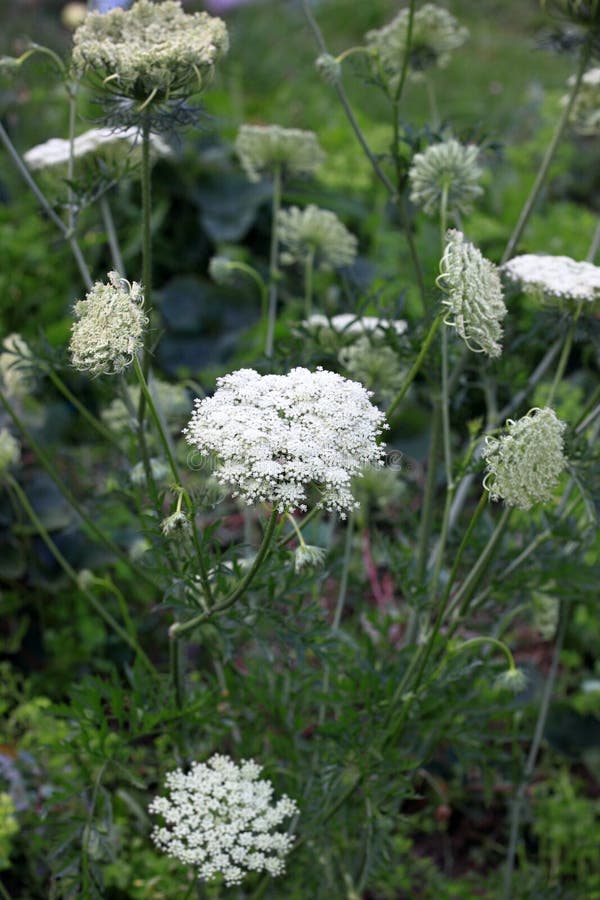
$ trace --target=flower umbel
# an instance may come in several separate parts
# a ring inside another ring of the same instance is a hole
[[[479,183],[482,175],[482,170],[477,161],[479,150],[475,145],[463,145],[453,138],[440,143],[430,145],[425,151],[414,156],[409,173],[411,192],[410,197],[411,201],[429,215],[439,214],[443,196],[445,191],[448,211],[466,214],[470,211],[473,200],[483,192]]]
[[[139,129],[135,128],[120,129],[104,128],[93,128],[75,138],[73,145],[73,155],[75,159],[82,159],[86,157],[93,157],[99,159],[112,170],[120,171],[127,164],[134,164],[141,161],[141,142]],[[62,167],[66,169],[71,153],[70,141],[58,138],[54,138],[32,148],[24,154],[24,160],[31,170]],[[150,138],[151,153],[156,156],[166,156],[170,154],[170,149],[160,136],[151,133]]]
[[[311,131],[284,128],[278,125],[242,125],[235,142],[235,148],[245,172],[250,181],[258,181],[263,174],[272,172],[279,167],[285,175],[310,175],[323,163],[325,155],[318,142],[316,134]]]
[[[171,102],[179,102],[203,89],[211,82],[216,62],[228,49],[228,35],[224,21],[204,13],[186,14],[178,0],[165,0],[159,3],[148,0],[139,0],[128,10],[117,8],[103,14],[91,12],[74,34],[73,69],[77,75],[89,74],[104,93],[122,101],[125,110],[128,100],[133,102],[132,112]]]
[[[334,373],[319,368],[315,373],[299,366],[286,375],[260,375],[252,369],[242,369],[217,380],[218,389],[212,397],[198,400],[191,420],[184,432],[186,439],[204,455],[215,454],[221,465],[215,474],[220,483],[228,485],[248,503],[268,502],[281,512],[307,508],[307,488],[313,484],[319,492],[318,506],[339,511],[343,515],[357,505],[351,493],[350,480],[367,464],[381,465],[384,449],[376,441],[384,426],[384,416],[369,400],[370,395],[363,386]]]
[[[563,435],[567,425],[559,419],[551,408],[547,407],[542,409],[536,408],[517,421],[507,420],[505,434],[498,438],[489,436],[485,438],[485,446],[482,454],[486,461],[487,469],[483,484],[493,500],[503,499],[508,506],[528,510],[536,503],[549,501],[567,463],[563,450]]]
[[[564,300],[594,302],[600,300],[600,268],[588,262],[578,262],[566,256],[555,256],[540,254],[526,254],[513,258],[503,265],[501,270],[508,280],[519,285],[524,293],[552,302]]]
[[[507,312],[503,297],[502,286],[497,268],[471,243],[465,240],[461,231],[449,230],[446,236],[447,243],[440,265],[440,277],[438,283],[448,296],[440,302],[449,309],[444,323],[454,327],[470,349],[476,352],[482,352],[493,358],[501,355],[502,321]]]
[[[293,837],[277,830],[283,820],[299,812],[296,803],[285,795],[276,802],[272,803],[273,787],[269,781],[259,778],[261,767],[252,760],[243,761],[239,765],[226,756],[215,754],[205,763],[194,763],[187,775],[179,769],[165,775],[169,796],[156,798],[150,803],[149,812],[163,817],[165,825],[155,826],[152,835],[153,842],[169,856],[196,867],[199,879],[209,882],[221,875],[226,886],[239,885],[247,874],[253,872],[266,872],[272,876],[279,876],[285,869],[285,857],[293,843]]]
[[[122,373],[132,362],[134,355],[143,347],[143,332],[149,321],[142,308],[142,288],[137,282],[130,283],[114,272],[109,272],[108,283],[96,282],[86,296],[85,300],[75,302],[74,313],[78,320],[73,324],[70,345],[73,367],[93,375]]]
[[[304,262],[313,254],[316,266],[326,269],[352,265],[356,256],[357,246],[357,239],[343,224],[334,213],[311,204],[304,209],[293,207],[278,211],[277,224],[279,239],[286,249],[281,258],[282,263]]]
[[[418,77],[422,71],[436,66],[442,68],[448,64],[451,52],[461,46],[469,36],[468,29],[460,25],[456,18],[445,9],[431,3],[425,3],[414,13],[411,44],[409,55],[409,71],[413,77]],[[367,43],[390,85],[392,91],[396,90],[399,82],[406,48],[409,17],[409,9],[402,9],[393,20],[381,29],[369,31],[366,36]]]

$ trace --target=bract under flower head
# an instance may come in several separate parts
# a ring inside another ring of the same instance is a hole
[[[409,74],[413,77],[419,77],[423,71],[436,66],[442,68],[449,63],[451,52],[461,46],[469,36],[468,29],[460,25],[456,18],[448,10],[431,3],[425,3],[414,13],[409,59]],[[398,87],[407,43],[409,16],[409,9],[402,9],[390,23],[380,29],[369,31],[366,36],[367,43],[390,86],[392,92]]]
[[[168,855],[196,868],[199,880],[210,881],[221,876],[226,886],[239,885],[250,872],[265,872],[274,877],[284,873],[285,857],[293,843],[293,837],[277,830],[284,820],[298,812],[296,803],[285,795],[273,803],[273,786],[268,780],[260,779],[261,767],[251,759],[237,764],[226,756],[215,754],[205,763],[193,763],[187,775],[178,769],[166,775],[168,797],[157,797],[150,803],[149,812],[163,817],[164,825],[153,827],[152,838],[155,844]]]
[[[263,173],[272,174],[278,167],[284,175],[310,175],[321,165],[325,157],[314,132],[291,128],[284,128],[278,125],[242,125],[235,142],[236,151],[249,180],[258,181]]]
[[[542,409],[532,409],[527,415],[516,421],[506,420],[506,433],[499,437],[486,436],[483,454],[487,469],[483,484],[493,500],[503,499],[507,505],[528,511],[535,503],[549,501],[567,462],[563,452],[563,436],[566,426],[550,407]]]
[[[356,257],[357,239],[343,224],[334,213],[311,204],[303,209],[294,206],[288,209],[278,210],[277,225],[279,239],[286,249],[281,259],[282,263],[297,262],[303,263],[312,255],[318,268],[336,268],[352,265]]]
[[[319,493],[318,506],[338,511],[343,515],[357,505],[351,493],[351,479],[367,464],[381,465],[384,448],[376,443],[384,426],[384,416],[370,401],[370,396],[363,386],[334,373],[320,369],[313,372],[299,366],[286,375],[261,375],[251,369],[243,369],[218,379],[218,389],[212,397],[197,401],[190,423],[184,431],[187,441],[205,455],[215,454],[221,465],[215,474],[220,483],[228,485],[248,503],[268,502],[281,512],[307,508],[307,489],[313,485]]]
[[[483,352],[493,358],[501,355],[502,321],[507,312],[503,297],[502,287],[497,268],[471,243],[465,240],[461,231],[449,230],[444,255],[440,264],[441,286],[449,295],[441,302],[449,310],[444,322],[454,327],[470,349],[476,352]]]
[[[228,33],[224,22],[203,12],[187,14],[177,0],[158,2],[151,0],[138,0],[129,10],[118,8],[103,14],[91,12],[74,34],[73,67],[78,76],[89,74],[105,92],[123,100],[133,100],[139,110],[174,101],[180,101],[202,90],[211,82],[216,62],[228,49]]]
[[[425,151],[414,156],[409,172],[411,191],[410,198],[413,203],[423,209],[429,215],[439,214],[443,197],[446,191],[447,212],[469,213],[474,199],[483,192],[479,183],[483,172],[477,161],[479,150],[475,145],[463,145],[453,138],[440,143],[430,145]]]
[[[508,280],[519,285],[524,293],[549,301],[582,301],[593,303],[600,300],[600,268],[588,262],[578,262],[566,256],[556,256],[540,254],[526,254],[512,258],[502,266],[501,270]]]
[[[132,362],[134,355],[143,347],[143,335],[148,319],[143,310],[141,286],[137,282],[129,283],[115,272],[109,272],[108,277],[109,283],[96,282],[86,296],[86,300],[75,302],[74,313],[78,320],[73,324],[70,345],[73,367],[93,375],[122,373]]]

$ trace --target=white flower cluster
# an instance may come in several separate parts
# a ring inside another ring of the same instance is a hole
[[[540,409],[536,407],[518,421],[506,420],[506,433],[499,437],[486,437],[483,452],[487,469],[483,484],[493,500],[503,499],[508,506],[528,510],[536,503],[549,501],[567,462],[563,449],[563,435],[567,425],[559,419],[550,407]]]
[[[479,183],[483,172],[477,162],[479,150],[475,145],[463,145],[453,138],[440,143],[430,145],[425,151],[414,156],[409,172],[411,191],[410,197],[411,201],[429,215],[439,215],[443,196],[446,191],[447,212],[469,213],[473,199],[483,193]]]
[[[317,332],[323,330],[353,336],[368,336],[372,338],[384,338],[388,331],[392,331],[398,336],[404,334],[407,328],[407,322],[403,320],[391,320],[370,316],[360,316],[350,313],[337,314],[330,318],[322,314],[315,313],[301,323],[309,330]]]
[[[186,97],[203,89],[211,80],[216,62],[228,49],[228,35],[224,21],[204,13],[186,14],[178,0],[164,0],[158,3],[147,0],[137,0],[129,11],[118,8],[102,14],[91,11],[74,34],[73,67],[78,76],[89,72],[100,79],[104,89],[143,103],[150,98],[157,101]]]
[[[600,268],[588,262],[580,262],[566,256],[556,256],[540,254],[526,254],[513,258],[503,265],[501,270],[508,280],[518,284],[524,293],[547,300],[565,300],[594,302],[600,300]]]
[[[582,78],[578,92],[570,114],[570,121],[576,130],[583,135],[595,136],[600,134],[600,67],[594,67],[585,72]],[[568,81],[569,86],[573,87],[575,80],[573,75]],[[563,106],[568,102],[568,98],[564,97],[562,101]]]
[[[27,396],[34,386],[36,380],[33,356],[30,347],[19,333],[11,333],[3,341],[0,356],[0,379],[3,389],[7,395],[19,398]]]
[[[152,834],[153,842],[169,856],[196,867],[200,880],[210,881],[221,875],[226,886],[238,885],[251,872],[266,872],[275,878],[285,870],[285,857],[293,843],[293,837],[276,830],[286,818],[299,812],[296,803],[285,795],[275,803],[272,802],[273,786],[268,780],[258,780],[262,767],[250,760],[237,764],[228,757],[216,753],[205,763],[194,763],[188,775],[177,769],[165,776],[170,796],[155,798],[149,806],[149,812],[163,817],[165,824],[154,828]]]
[[[10,432],[5,428],[0,429],[0,477],[10,468],[17,464],[20,458],[21,449],[19,443]]]
[[[501,356],[502,320],[507,313],[499,274],[495,265],[485,258],[473,244],[465,240],[461,231],[449,230],[446,236],[446,248],[439,267],[444,289],[449,294],[442,302],[449,310],[444,322],[454,327],[470,349],[476,352],[483,352],[492,358]]]
[[[241,495],[247,503],[269,502],[280,512],[307,508],[307,488],[313,484],[321,494],[317,506],[339,511],[342,516],[357,505],[351,493],[351,479],[367,464],[382,465],[383,447],[377,444],[377,438],[385,426],[383,414],[370,403],[370,395],[362,385],[320,368],[313,372],[299,366],[286,375],[261,375],[251,369],[242,369],[217,380],[218,389],[212,397],[198,400],[189,425],[184,431],[187,441],[205,455],[215,454],[221,464],[216,474],[218,481],[233,488],[234,496]]]
[[[88,130],[74,139],[73,146],[73,155],[76,160],[90,156],[101,157],[105,162],[112,163],[126,162],[136,164],[141,161],[141,143],[139,129],[133,127],[125,129],[97,128]],[[33,170],[67,166],[70,156],[70,141],[53,137],[44,143],[37,145],[26,152],[23,157],[29,168]],[[151,153],[155,156],[169,156],[170,149],[160,136],[151,133],[150,138]]]
[[[121,373],[130,365],[135,355],[143,347],[143,332],[149,321],[142,308],[142,288],[137,282],[129,283],[115,272],[109,272],[108,277],[109,283],[96,282],[86,296],[85,300],[75,302],[74,313],[78,321],[73,324],[70,348],[73,367],[93,375]]]
[[[277,125],[242,125],[235,142],[235,148],[245,172],[250,181],[258,181],[263,173],[271,173],[278,167],[287,175],[310,175],[323,163],[325,155],[318,142],[316,134],[311,131],[284,128]]]
[[[409,55],[409,71],[416,78],[422,71],[435,66],[444,67],[448,64],[451,52],[461,46],[469,36],[468,29],[460,25],[456,18],[445,9],[431,3],[425,3],[414,13],[411,45]],[[402,9],[390,23],[380,29],[369,31],[366,36],[366,40],[390,85],[392,92],[396,89],[399,82],[406,47],[409,18],[409,9]]]
[[[357,239],[343,224],[334,213],[311,204],[302,210],[295,206],[288,209],[279,210],[277,218],[277,229],[279,239],[286,249],[281,256],[281,263],[302,263],[313,255],[316,266],[326,269],[352,265],[355,259],[357,250]]]

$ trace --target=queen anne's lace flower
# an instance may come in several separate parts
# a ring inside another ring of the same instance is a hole
[[[411,189],[410,200],[430,215],[439,214],[444,191],[446,191],[447,208],[448,212],[456,211],[465,214],[469,212],[474,198],[483,193],[479,183],[483,171],[477,163],[479,151],[475,145],[463,145],[453,138],[440,143],[430,145],[425,151],[414,156],[409,173],[409,178]]]
[[[592,136],[600,134],[600,67],[596,67],[589,70],[584,74],[570,114],[570,121],[576,130],[582,134]],[[569,87],[573,87],[575,79],[573,75],[568,81]],[[568,101],[568,97],[564,97],[561,102],[564,106]]]
[[[517,421],[506,420],[506,433],[499,437],[486,436],[483,454],[487,469],[483,484],[493,500],[503,499],[507,505],[528,511],[535,503],[549,501],[567,462],[563,452],[563,436],[566,426],[550,407],[540,409],[536,408]]]
[[[154,828],[152,838],[155,844],[168,855],[196,868],[201,881],[210,881],[221,875],[226,886],[239,885],[247,874],[253,872],[266,872],[272,876],[281,875],[285,867],[284,860],[293,843],[293,837],[277,830],[284,820],[298,812],[296,803],[285,795],[276,802],[272,802],[273,788],[269,780],[258,780],[262,767],[250,760],[237,764],[227,757],[216,754],[205,763],[194,763],[188,775],[177,769],[165,776],[170,796],[153,799],[149,807],[149,812],[162,816],[165,824]]]
[[[0,477],[10,468],[18,463],[20,456],[20,447],[19,443],[14,437],[5,427],[0,430]]]
[[[305,262],[312,254],[318,268],[336,268],[352,265],[355,259],[357,250],[357,239],[343,224],[334,213],[311,204],[303,209],[296,207],[280,210],[277,217],[278,238],[286,249],[280,258],[283,263]]]
[[[431,3],[425,3],[414,13],[411,44],[409,55],[409,71],[414,77],[419,75],[422,71],[435,66],[444,67],[448,64],[451,52],[461,46],[469,36],[468,29],[460,25],[454,16],[445,9]],[[409,9],[402,9],[390,23],[380,29],[369,31],[366,36],[366,40],[390,85],[392,92],[396,89],[400,78],[406,48],[409,17]]]
[[[95,76],[105,90],[140,103],[157,103],[184,98],[200,91],[211,81],[216,61],[228,50],[228,36],[224,21],[204,13],[186,14],[177,0],[164,0],[158,3],[151,0],[138,0],[128,11],[118,8],[103,14],[91,12],[74,34],[73,68],[78,75],[89,73]]]
[[[279,168],[287,175],[311,175],[323,162],[325,155],[319,144],[315,132],[296,129],[290,129],[275,125],[242,125],[235,142],[236,151],[249,180],[258,181],[263,173],[271,173]]]
[[[539,254],[526,254],[513,258],[503,265],[501,270],[508,280],[519,285],[524,293],[548,300],[564,300],[593,302],[600,300],[600,268],[588,262],[578,262],[566,256],[555,256]]]
[[[384,415],[371,404],[368,393],[362,385],[320,368],[315,373],[299,366],[286,375],[260,375],[252,369],[243,369],[218,379],[218,389],[212,397],[198,400],[190,423],[184,431],[187,441],[205,455],[215,454],[221,465],[215,474],[220,483],[229,485],[250,504],[261,501],[270,503],[278,510],[306,509],[306,489],[313,484],[320,492],[318,506],[339,511],[342,515],[356,506],[350,487],[351,478],[366,464],[382,465],[383,447],[377,444],[377,438],[384,427]]]
[[[76,160],[88,157],[101,158],[106,165],[138,163],[141,159],[141,143],[139,129],[133,127],[125,129],[97,128],[88,130],[74,139],[73,146],[73,156]],[[66,168],[70,157],[70,141],[53,137],[44,143],[36,146],[27,151],[23,158],[31,170],[61,167]],[[160,136],[151,133],[150,138],[151,153],[155,156],[166,156],[170,154],[170,149]]]
[[[317,332],[323,330],[351,336],[368,336],[372,339],[379,339],[384,338],[390,330],[398,336],[404,334],[407,328],[407,322],[403,320],[391,320],[370,316],[360,316],[350,313],[342,313],[329,318],[322,314],[315,313],[302,323],[308,330]]]
[[[129,283],[113,271],[108,274],[109,283],[96,282],[86,296],[86,300],[75,302],[74,313],[78,321],[73,324],[70,345],[73,366],[82,371],[87,371],[92,375],[121,373],[130,365],[135,355],[143,347],[143,331],[149,320],[142,309],[142,288],[137,282]]]
[[[26,341],[17,333],[12,333],[4,339],[0,356],[0,379],[3,389],[7,395],[22,398],[28,395],[35,385],[36,377],[32,352]]]
[[[501,282],[496,266],[485,258],[473,244],[464,240],[462,232],[449,229],[444,255],[439,266],[444,289],[449,294],[442,302],[449,310],[444,322],[454,327],[470,349],[476,352],[483,352],[493,358],[501,355],[502,321],[507,311],[504,302]]]

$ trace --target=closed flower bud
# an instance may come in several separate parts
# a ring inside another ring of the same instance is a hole
[[[473,200],[483,192],[480,183],[482,170],[477,161],[479,150],[475,145],[463,145],[453,138],[440,143],[430,145],[425,151],[414,156],[409,172],[409,180],[411,189],[410,200],[428,215],[435,215],[440,213],[442,201],[445,195],[448,212],[469,213]]]
[[[85,301],[78,301],[73,308],[77,321],[73,324],[70,348],[73,366],[82,371],[86,371],[93,375],[106,374],[120,374],[131,364],[135,355],[143,347],[143,332],[149,321],[142,308],[142,290],[138,282],[129,283],[115,272],[109,272],[107,284],[96,282],[86,296]]]
[[[524,672],[517,668],[509,668],[498,676],[495,682],[496,689],[509,691],[515,694],[521,693],[527,685],[527,678]]]
[[[340,80],[342,68],[340,63],[333,55],[324,53],[319,56],[315,62],[315,67],[324,80],[330,84],[335,84]]]
[[[449,294],[441,303],[449,309],[444,323],[454,327],[470,349],[476,352],[482,352],[493,358],[501,355],[502,320],[507,312],[503,297],[502,287],[497,268],[481,254],[474,245],[466,241],[461,231],[451,230],[447,232],[446,248],[440,264],[440,287]]]
[[[191,522],[187,514],[179,510],[162,520],[161,525],[161,530],[164,536],[172,536],[176,535],[185,536],[191,534],[192,528]]]
[[[320,568],[323,564],[326,554],[326,550],[316,546],[306,544],[302,544],[294,550],[294,569],[297,573],[306,568]]]
[[[559,420],[551,408],[532,409],[527,415],[516,421],[507,420],[506,433],[499,437],[486,436],[483,454],[487,469],[483,484],[493,500],[503,499],[508,506],[528,510],[537,502],[549,502],[567,462],[563,452],[563,435],[566,428],[565,423]]]
[[[324,154],[314,132],[297,129],[289,129],[276,125],[242,125],[235,142],[236,151],[249,180],[257,182],[264,173],[271,174],[277,169],[288,175],[308,175],[314,173],[324,160]]]

